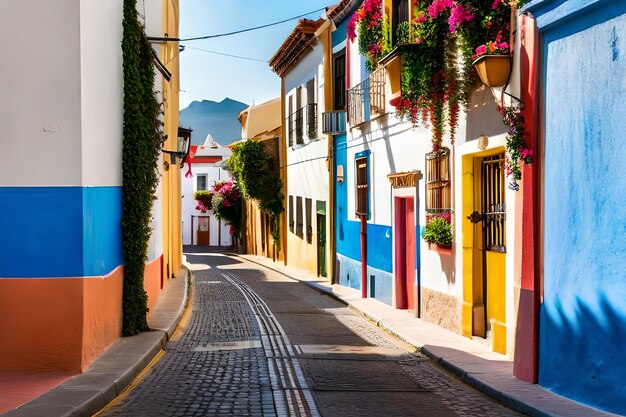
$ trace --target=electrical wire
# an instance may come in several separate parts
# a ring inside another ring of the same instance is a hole
[[[165,38],[149,37],[148,40],[157,40],[163,42],[181,42],[201,40],[209,39],[228,36],[247,32],[265,28],[273,26],[280,24],[303,17],[318,12],[328,9],[324,7],[315,10],[292,17],[263,25],[258,26],[225,33],[180,39],[181,38]]]
[[[209,39],[214,38],[228,36],[264,28],[277,25],[283,23],[315,13],[326,9],[326,7],[317,9],[310,12],[306,13],[293,17],[279,21],[255,27],[221,34],[212,35],[183,39],[179,41],[189,41]]]
[[[198,48],[193,47],[185,45],[185,49],[190,49],[194,50],[201,51],[218,55],[230,57],[240,59],[259,62],[266,63],[266,65],[269,61],[255,58],[247,57],[236,55],[219,52],[215,51]]]

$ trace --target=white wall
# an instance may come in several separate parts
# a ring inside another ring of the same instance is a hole
[[[316,75],[318,65],[322,64],[323,56],[323,46],[318,42],[314,47],[312,51],[307,54],[299,63],[299,64],[290,71],[285,77],[285,91],[289,91],[300,85],[304,84]]]
[[[0,15],[0,37],[4,44],[0,78],[3,87],[0,96],[0,152],[4,157],[0,167],[0,185],[21,186],[80,185],[82,181],[81,162],[81,77],[79,0],[50,1],[46,0],[31,0],[27,1],[4,1]]]
[[[97,1],[80,0],[80,41],[81,83],[80,87],[82,116],[82,157],[83,185],[122,185],[122,139],[123,117],[123,83],[121,42],[122,36],[122,0]]]

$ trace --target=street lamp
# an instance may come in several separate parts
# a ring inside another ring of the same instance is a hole
[[[171,164],[176,164],[178,159],[180,159],[180,167],[182,168],[185,160],[188,155],[190,147],[191,139],[191,135],[192,129],[187,129],[180,127],[178,129],[177,147],[177,151],[171,151],[163,149],[163,153],[166,153],[170,155],[170,160]]]

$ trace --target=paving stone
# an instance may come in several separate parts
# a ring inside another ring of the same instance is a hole
[[[426,416],[430,417],[517,416],[437,369],[425,358],[335,300],[272,271],[222,255],[189,255],[188,260],[195,264],[206,263],[211,268],[197,271],[193,283],[193,310],[181,336],[167,344],[165,355],[145,376],[142,382],[122,400],[110,405],[101,416],[147,416],[154,417],[177,416],[265,416],[269,417],[322,415],[327,417],[358,416]]]

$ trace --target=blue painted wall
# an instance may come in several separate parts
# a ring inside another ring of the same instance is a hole
[[[544,36],[545,143],[544,298],[540,310],[539,366],[539,383],[554,392],[614,413],[626,414],[626,273],[624,266],[626,255],[626,168],[625,116],[626,90],[626,3],[622,2],[575,0],[565,7],[564,2],[533,2],[537,7],[532,12],[536,15]]]
[[[361,270],[360,222],[356,220],[354,213],[347,213],[348,193],[355,190],[347,188],[346,181],[340,184],[337,181],[335,168],[335,182],[336,186],[335,205],[335,214],[336,248],[338,256],[339,268],[339,280],[341,285],[345,285],[360,290]],[[370,275],[375,275],[375,298],[391,305],[392,277],[392,231],[390,226],[367,223],[367,245],[368,279]],[[344,166],[344,173],[347,173],[347,163],[354,164],[353,160],[347,162],[347,144],[345,135],[336,135],[335,140],[335,164]]]
[[[2,234],[0,241],[0,277],[22,278],[39,277],[73,277],[105,275],[123,263],[121,231],[121,187],[0,187],[0,205],[2,212],[0,219],[0,230]]]

